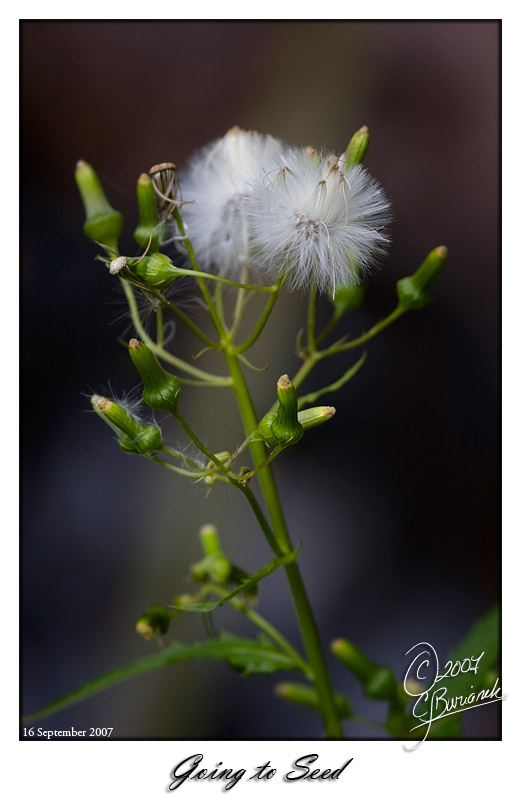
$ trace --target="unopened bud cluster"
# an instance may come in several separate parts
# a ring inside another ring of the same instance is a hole
[[[161,432],[157,426],[144,423],[120,405],[110,399],[94,394],[91,398],[92,407],[117,433],[121,449],[125,452],[144,455],[158,449],[161,445],[162,438]]]

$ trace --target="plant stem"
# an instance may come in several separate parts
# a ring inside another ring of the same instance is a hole
[[[162,347],[164,336],[163,316],[162,311],[162,307],[158,306],[156,310],[156,338],[158,347]]]
[[[160,358],[168,362],[177,368],[213,386],[230,386],[230,377],[218,376],[199,369],[187,363],[168,352],[158,345],[147,333],[141,321],[138,310],[136,301],[132,287],[128,281],[120,280],[126,296],[129,307],[130,315],[135,328],[142,341]]]
[[[382,320],[374,325],[371,329],[356,339],[349,341],[344,344],[335,344],[328,348],[320,352],[321,357],[325,357],[357,347],[363,344],[373,338],[385,328],[404,314],[407,310],[399,305],[386,317]]]
[[[327,738],[343,738],[343,729],[335,706],[333,694],[317,627],[298,566],[295,562],[284,566],[295,605],[303,639],[313,673],[313,679],[319,695],[322,715],[324,720]],[[288,554],[293,548],[271,469],[268,465],[258,473],[258,477],[271,520],[276,541],[279,549]],[[255,411],[237,358],[230,350],[224,349],[233,382],[233,387],[247,435],[250,436],[258,427]],[[251,448],[256,467],[260,466],[266,459],[266,451],[262,441],[252,441]]]
[[[237,609],[244,614],[258,627],[268,635],[286,652],[299,664],[302,671],[310,680],[314,680],[309,666],[300,655],[278,630],[262,616],[242,603],[242,608],[237,603]]]
[[[223,324],[215,307],[212,296],[209,291],[204,278],[194,276],[198,284],[215,327],[222,341],[226,334]],[[185,247],[194,271],[200,273],[199,265],[191,241],[186,235],[186,231],[177,205],[173,212],[174,219],[176,220],[180,233],[184,238]]]
[[[263,286],[252,284],[248,284],[232,281],[213,274],[194,270],[186,270],[178,268],[177,272],[179,276],[187,276],[197,278],[202,278],[206,280],[213,280],[217,282],[235,287],[242,290],[250,290],[265,293],[272,293],[276,290],[271,286]]]
[[[316,338],[315,334],[316,322],[316,290],[314,282],[310,289],[309,298],[307,328],[307,342],[309,351],[313,353],[316,349]]]
[[[280,290],[283,284],[284,278],[280,278],[272,289],[272,293],[261,314],[255,328],[251,334],[242,344],[235,347],[234,352],[238,354],[243,352],[250,348],[257,340],[261,334],[274,307],[279,295]]]
[[[361,358],[352,366],[335,382],[314,392],[299,397],[298,402],[299,411],[304,405],[312,405],[323,395],[327,393],[331,393],[338,390],[354,377],[359,370],[363,365],[368,354],[364,352]]]

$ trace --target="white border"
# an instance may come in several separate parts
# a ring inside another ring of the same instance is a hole
[[[518,615],[511,589],[518,584],[520,519],[519,514],[520,389],[518,376],[520,364],[518,327],[521,292],[520,248],[515,238],[519,228],[518,170],[520,121],[517,94],[519,16],[509,11],[506,18],[501,13],[503,4],[474,3],[471,8],[476,17],[465,17],[469,3],[436,3],[439,19],[503,19],[504,107],[504,309],[504,432],[504,534],[503,689],[509,696],[503,705],[503,742],[428,742],[417,751],[406,754],[399,742],[237,742],[91,742],[80,745],[62,742],[49,745],[17,741],[16,671],[3,675],[4,709],[2,730],[7,741],[2,783],[14,783],[7,796],[82,800],[114,797],[141,800],[165,796],[170,770],[185,757],[202,751],[210,768],[221,760],[226,767],[251,769],[268,758],[280,771],[270,783],[254,784],[242,779],[233,790],[233,797],[259,796],[277,785],[288,794],[295,791],[316,792],[315,782],[282,783],[282,775],[297,756],[319,752],[321,767],[337,767],[350,757],[355,759],[336,783],[320,782],[330,796],[407,797],[417,793],[425,800],[459,796],[485,798],[502,794],[501,787],[516,768],[514,728],[517,722]],[[8,97],[11,112],[4,115],[4,134],[9,132],[11,141],[4,148],[4,170],[8,169],[8,180],[17,183],[16,156],[18,151],[16,74],[18,19],[4,21],[4,42],[2,53],[3,98]],[[247,15],[237,2],[218,5],[223,18],[318,19],[316,5],[263,3],[264,16]],[[4,644],[14,654],[12,607],[18,586],[11,584],[17,570],[7,565],[17,554],[4,549],[2,590],[8,592],[4,602]],[[209,797],[222,789],[221,783],[186,783],[177,791],[185,796]],[[82,18],[66,3],[46,3],[47,19]],[[118,18],[118,3],[89,3],[90,18]],[[190,3],[187,16],[175,7],[177,18],[211,18],[215,8],[207,3]],[[427,12],[421,15],[412,3],[398,3],[398,19],[433,19]],[[25,2],[17,9],[22,19],[41,19],[42,4]],[[13,388],[2,394],[4,419],[13,420]],[[16,438],[3,449],[3,466],[12,474],[12,455],[17,445]],[[171,3],[154,3],[155,18],[168,18],[174,9]],[[17,523],[3,519],[2,534],[13,542]],[[375,19],[387,19],[388,3],[372,3]],[[337,3],[328,5],[329,18],[339,18],[349,9]],[[6,333],[16,331],[16,320],[10,320],[4,331],[4,357]],[[128,19],[139,18],[128,2],[124,8]],[[12,212],[1,208],[2,219],[12,219]],[[11,375],[17,371],[14,359]]]

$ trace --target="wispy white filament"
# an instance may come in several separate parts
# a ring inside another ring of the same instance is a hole
[[[389,219],[389,202],[379,186],[359,164],[346,171],[343,158],[316,152],[307,148],[287,151],[276,159],[278,164],[251,185],[247,204],[252,251],[256,268],[274,280],[282,273],[287,273],[287,286],[291,289],[308,289],[313,283],[319,291],[334,293],[336,287],[360,283],[360,275],[382,255],[389,243],[384,228]]]
[[[205,270],[216,268],[223,272],[232,272],[239,276],[242,267],[248,263],[250,250],[249,219],[245,212],[245,204],[248,200],[250,186],[272,166],[275,156],[283,152],[283,144],[272,137],[244,131],[236,127],[231,129],[224,137],[211,144],[195,155],[184,174],[179,175],[184,200],[189,201],[182,208],[183,219],[200,265]]]

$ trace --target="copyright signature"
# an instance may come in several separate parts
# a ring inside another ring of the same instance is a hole
[[[445,717],[484,705],[500,701],[505,698],[501,694],[501,688],[497,677],[493,688],[472,691],[465,695],[451,696],[449,692],[450,686],[447,682],[461,674],[472,673],[477,676],[480,663],[485,651],[476,656],[465,658],[461,661],[447,661],[440,671],[439,660],[435,648],[427,642],[419,642],[408,650],[404,655],[415,654],[406,672],[403,684],[406,693],[412,698],[416,698],[411,714],[418,720],[418,724],[412,727],[410,732],[424,728],[425,732],[423,738],[407,749],[413,750],[420,746],[428,736],[432,723]],[[437,686],[441,681],[445,681],[446,685]],[[470,689],[474,688],[471,683]]]

